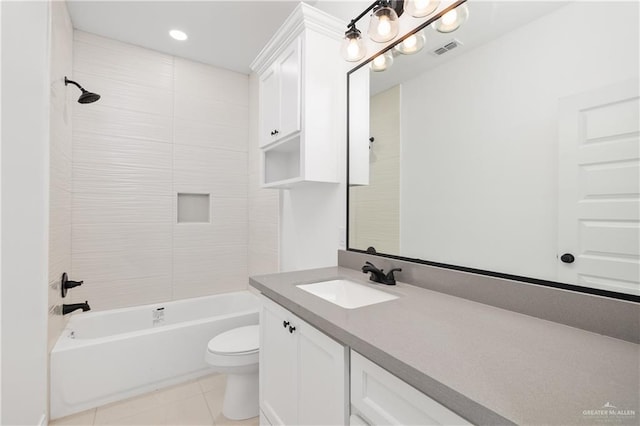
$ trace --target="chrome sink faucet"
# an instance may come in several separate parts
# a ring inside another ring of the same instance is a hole
[[[370,262],[367,261],[362,268],[362,273],[370,273],[370,280],[379,283],[387,285],[395,285],[396,283],[395,279],[394,272],[399,272],[403,270],[400,268],[394,268],[390,270],[386,275],[383,270],[378,268]]]

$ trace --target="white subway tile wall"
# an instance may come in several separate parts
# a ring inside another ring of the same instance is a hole
[[[277,269],[277,233],[255,230],[257,236],[269,235],[272,241],[261,241],[262,247],[249,254],[250,207],[255,203],[259,214],[277,224],[277,203],[266,205],[262,198],[277,200],[277,193],[262,195],[249,186],[249,179],[258,173],[249,171],[249,76],[163,54],[80,31],[74,33],[74,75],[84,87],[103,96],[97,103],[86,105],[74,104],[72,234],[72,269],[74,277],[85,280],[85,285],[74,290],[74,299],[89,301],[93,309],[102,310],[245,289],[248,283],[250,256],[269,252],[269,256],[256,262],[262,264],[261,270],[274,273]],[[210,194],[211,215],[209,223],[177,224],[177,193]],[[257,151],[257,142],[251,149]]]

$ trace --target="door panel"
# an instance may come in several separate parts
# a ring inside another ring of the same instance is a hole
[[[640,103],[638,80],[633,80],[560,100],[559,135],[559,255],[566,252],[574,254],[576,261],[571,264],[559,263],[559,275],[561,281],[632,294],[640,295],[640,136]]]
[[[301,60],[300,55],[301,51],[300,46],[301,41],[299,37],[296,41],[292,42],[290,46],[283,54],[279,60],[280,86],[281,101],[280,102],[280,124],[278,138],[283,138],[295,132],[300,130],[300,103],[301,81]]]

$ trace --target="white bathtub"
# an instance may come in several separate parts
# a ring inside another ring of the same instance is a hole
[[[211,369],[204,361],[205,348],[209,340],[216,335],[231,328],[259,323],[259,299],[247,291],[238,292],[100,312],[91,312],[73,315],[51,353],[50,379],[51,403],[50,418],[54,419],[211,373]]]

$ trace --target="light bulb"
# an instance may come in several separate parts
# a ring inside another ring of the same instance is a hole
[[[414,17],[424,17],[429,15],[433,13],[437,8],[441,1],[435,0],[405,0],[404,10]]]
[[[454,23],[457,20],[458,16],[456,9],[453,9],[442,16],[442,23],[445,25],[450,25]]]
[[[420,51],[424,47],[426,39],[423,31],[421,30],[410,36],[400,43],[395,46],[395,50],[400,53],[407,55],[413,54]]]
[[[381,54],[374,58],[370,65],[370,69],[375,72],[385,71],[387,69],[393,64],[394,59],[391,51],[388,51],[383,54]]]
[[[417,39],[415,35],[411,35],[411,36],[404,40],[403,42],[405,46],[407,49],[411,49],[415,47],[417,43]]]
[[[381,16],[379,22],[377,29],[379,35],[383,37],[387,37],[391,31],[391,25],[387,16]]]
[[[353,28],[349,28],[345,34],[345,38],[342,47],[342,54],[345,60],[352,62],[358,61],[364,57],[366,52],[360,33],[361,32],[354,27]]]
[[[458,29],[467,19],[469,15],[469,12],[466,3],[461,5],[456,8],[451,10],[446,13],[438,20],[432,24],[433,28],[442,33],[447,33],[452,32]]]
[[[374,9],[370,20],[368,34],[371,40],[379,43],[383,43],[391,40],[397,36],[399,28],[398,17],[394,9],[386,5],[382,5],[378,4]]]

